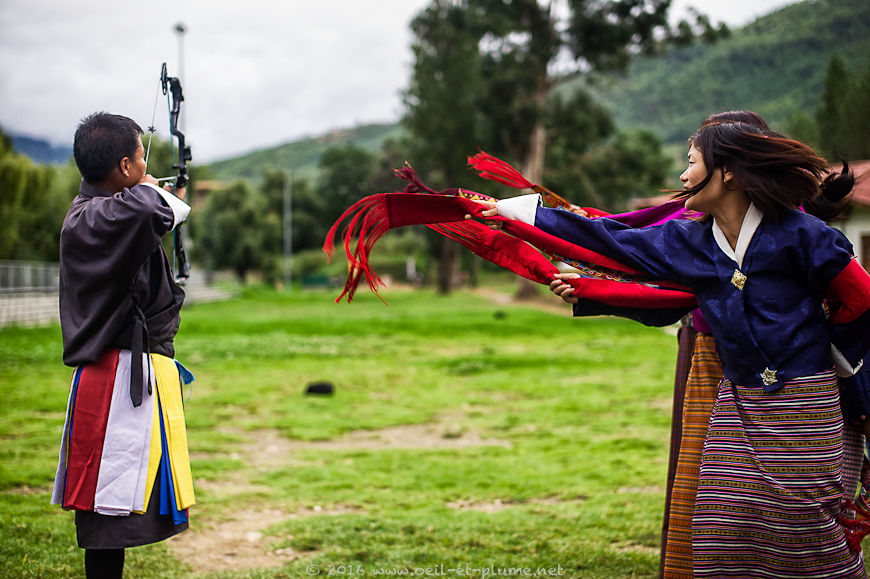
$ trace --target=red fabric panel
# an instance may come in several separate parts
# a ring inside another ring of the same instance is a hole
[[[107,349],[97,363],[84,366],[77,387],[72,419],[67,470],[65,481],[64,508],[72,508],[84,510],[92,510],[100,463],[119,354],[119,349]]]
[[[482,257],[504,268],[538,283],[548,285],[559,271],[545,255],[521,239],[501,233],[475,221],[469,221],[462,224],[463,227],[477,230],[478,238],[469,243],[452,235],[436,226],[432,228],[458,241]],[[582,278],[567,281],[575,289],[574,296],[616,306],[659,308],[674,308],[696,306],[696,300],[693,294],[680,291],[655,288],[636,283],[628,283],[605,279]],[[549,235],[539,230],[534,230],[543,235]]]
[[[465,220],[466,213],[479,218],[485,207],[474,201],[458,196],[406,193],[370,195],[349,208],[332,227],[323,247],[331,256],[335,235],[341,222],[348,218],[349,223],[344,232],[344,245],[351,268],[344,291],[336,301],[347,295],[349,300],[364,277],[375,292],[381,283],[369,266],[368,256],[375,242],[389,229],[411,225],[425,225],[464,245],[480,256],[519,275],[545,285],[549,284],[558,270],[541,251],[634,275],[643,273],[608,257],[548,234],[530,225],[496,216],[493,220],[504,222],[504,231],[493,230],[477,221]],[[675,290],[655,288],[638,283],[628,283],[605,279],[581,278],[570,282],[575,288],[575,295],[609,305],[654,308],[695,307],[695,297],[680,285],[666,282],[655,282]],[[351,241],[355,236],[358,240],[353,248]]]
[[[834,279],[828,287],[827,299],[831,313],[830,322],[834,324],[844,324],[852,322],[870,309],[870,274],[853,258],[849,263]]]
[[[434,195],[403,194],[384,194],[387,202],[390,228],[414,224],[449,223],[463,220],[466,213],[478,217],[484,209],[479,203],[463,198]],[[612,269],[628,274],[636,275],[644,273],[609,257],[574,244],[549,234],[531,225],[498,216],[492,220],[504,222],[504,231],[531,244],[545,252]],[[532,253],[547,261],[538,251],[521,241],[515,243],[503,238],[510,237],[482,226],[493,234],[480,242],[503,253],[517,251],[521,255],[507,256],[509,261],[538,263],[539,261]],[[530,276],[504,264],[499,255],[490,256],[479,253],[491,261],[526,277]],[[690,288],[667,282],[657,282],[662,285],[685,291]],[[644,286],[639,295],[643,295],[660,290]],[[558,272],[553,266],[545,271]],[[550,283],[539,279],[531,278],[542,283]],[[677,306],[691,304],[685,301]]]

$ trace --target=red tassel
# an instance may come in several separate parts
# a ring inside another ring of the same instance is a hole
[[[573,206],[570,202],[542,186],[532,183],[517,170],[506,162],[481,151],[481,152],[467,159],[470,167],[478,171],[481,177],[499,182],[515,188],[528,188],[542,195],[546,204],[556,208],[562,207],[567,209]]]
[[[870,512],[866,509],[867,505],[862,496],[857,504],[850,500],[845,500],[844,506],[845,510],[853,510],[856,514],[855,518],[849,518],[842,516],[837,517],[838,522],[843,526],[850,549],[854,552],[861,552],[861,542],[864,537],[870,533]]]
[[[518,171],[509,164],[482,151],[477,154],[468,158],[468,163],[470,167],[479,172],[481,177],[499,182],[506,185],[516,188],[533,188],[534,184],[529,181]]]
[[[323,249],[330,260],[334,252],[334,241],[340,224],[347,219],[350,219],[342,234],[345,251],[349,264],[349,272],[344,289],[335,302],[339,303],[346,294],[348,302],[351,302],[357,288],[364,279],[374,293],[380,297],[378,290],[386,285],[371,267],[369,259],[370,252],[375,243],[389,230],[389,224],[385,194],[368,196],[357,202],[347,209],[336,221],[328,232],[324,242]],[[353,238],[358,238],[355,247],[351,249]]]
[[[409,184],[401,191],[405,193],[424,193],[437,194],[438,192],[430,188],[423,183],[416,172],[410,164],[405,161],[403,168],[394,170],[394,175],[398,178],[408,182]]]

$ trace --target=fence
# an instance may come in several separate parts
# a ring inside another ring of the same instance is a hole
[[[0,327],[8,325],[38,325],[50,323],[58,320],[58,298],[59,264],[53,263],[0,260]]]
[[[0,327],[11,325],[31,326],[49,324],[59,321],[58,298],[59,274],[59,264],[53,263],[0,260]],[[186,295],[186,303],[222,300],[232,297],[231,293],[208,285],[199,271],[194,273],[185,288]]]

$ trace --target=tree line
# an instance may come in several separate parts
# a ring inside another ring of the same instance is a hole
[[[653,195],[673,182],[674,165],[657,135],[644,130],[618,129],[608,109],[587,90],[568,80],[620,73],[635,54],[660,52],[692,42],[714,42],[730,32],[696,13],[691,21],[668,25],[668,0],[567,1],[559,3],[530,0],[434,0],[412,20],[414,63],[404,98],[405,109],[400,136],[387,140],[377,153],[352,145],[329,148],[319,159],[317,179],[295,178],[278,168],[268,169],[256,180],[239,180],[213,188],[190,220],[190,252],[195,264],[208,269],[233,271],[242,280],[255,271],[271,282],[282,278],[284,199],[287,190],[292,193],[292,241],[295,276],[318,272],[342,274],[344,264],[326,265],[320,247],[328,228],[346,207],[365,195],[402,188],[391,172],[409,158],[425,182],[436,189],[461,185],[503,197],[515,192],[475,178],[466,169],[466,156],[483,149],[517,166],[531,179],[578,203],[613,211],[624,210],[632,197]],[[0,259],[57,260],[57,237],[63,216],[78,187],[79,176],[74,166],[40,166],[13,152],[8,137],[0,138]],[[823,95],[817,109],[794,116],[785,130],[812,143],[831,160],[868,158],[870,71],[851,71],[836,57],[829,63]],[[470,259],[465,250],[423,229],[387,235],[375,257],[377,269],[402,276],[408,254],[442,291],[449,291],[460,261]],[[153,174],[172,174],[169,142],[153,142],[149,170]],[[209,179],[208,167],[194,167],[192,184]]]

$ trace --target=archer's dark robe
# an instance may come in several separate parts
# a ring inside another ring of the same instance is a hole
[[[79,194],[73,201],[62,227],[60,243],[60,314],[64,347],[63,362],[71,367],[98,361],[106,348],[112,346],[140,353],[146,351],[174,357],[173,339],[178,330],[180,310],[185,293],[174,281],[169,263],[161,244],[161,237],[172,229],[186,214],[177,218],[165,195],[155,187],[143,184],[111,194],[83,181]],[[133,400],[141,400],[141,393],[132,390],[142,386],[140,381],[130,389]]]
[[[145,415],[144,425],[151,425],[158,392],[151,392],[151,385],[163,383],[149,375],[157,361],[143,364],[144,352],[174,358],[173,340],[179,326],[179,313],[185,294],[175,282],[160,238],[186,218],[190,208],[166,191],[144,183],[113,194],[83,182],[79,194],[73,201],[62,226],[60,249],[60,308],[65,364],[79,367],[75,376],[99,374],[108,360],[118,364],[120,350],[128,350],[126,379],[111,368],[106,375],[104,388],[90,383],[85,397],[80,384],[73,383],[52,502],[76,509],[78,546],[89,549],[116,549],[160,541],[187,528],[186,516],[175,505],[167,517],[163,503],[172,489],[165,481],[170,469],[190,479],[185,438],[182,449],[170,457],[165,453],[152,493],[144,498],[148,507],[143,514],[122,514],[130,505],[107,505],[118,508],[118,514],[109,515],[96,508],[95,493],[107,487],[102,477],[122,479],[131,491],[138,482],[137,469],[119,465],[118,456],[134,455],[134,447],[147,452],[152,439],[151,431],[160,431],[160,444],[176,443],[164,421],[156,421],[150,430],[134,428],[133,416]],[[176,437],[185,433],[180,401],[171,427]],[[116,410],[123,419],[124,452],[118,452],[117,434],[119,421],[110,419]],[[174,373],[169,382],[178,380],[178,387],[168,383],[164,395],[173,393],[180,398],[180,376]],[[114,391],[120,387],[130,396],[116,409]],[[73,480],[74,489],[69,488],[70,464],[81,466]],[[93,454],[82,464],[82,448]],[[149,472],[149,459],[137,465]],[[88,481],[91,485],[83,492],[82,481]],[[74,419],[80,427],[75,432],[71,427]]]
[[[96,362],[106,347],[110,345],[129,348],[134,321],[140,309],[148,321],[151,351],[172,357],[174,353],[173,339],[178,327],[178,310],[185,294],[174,282],[166,255],[161,246],[161,237],[174,227],[173,210],[152,187],[142,184],[113,195],[82,181],[80,193],[73,201],[62,227],[60,246],[60,310],[64,347],[63,362],[70,366]]]

